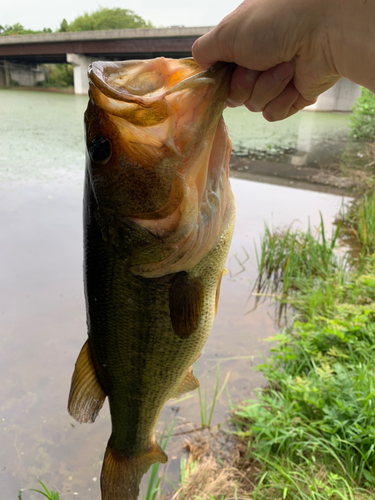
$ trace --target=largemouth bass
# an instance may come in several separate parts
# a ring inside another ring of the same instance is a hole
[[[87,315],[88,338],[78,357],[72,379],[68,408],[71,415],[79,422],[93,422],[108,395],[113,429],[105,453],[101,476],[102,500],[137,500],[141,477],[154,462],[167,462],[167,457],[155,440],[154,433],[158,417],[165,402],[199,386],[190,367],[199,356],[211,330],[219,295],[220,284],[234,226],[234,201],[228,178],[231,144],[222,116],[233,68],[221,63],[203,72],[192,59],[178,60],[159,58],[154,60],[117,62],[95,62],[89,68],[89,102],[85,115],[87,158],[84,198],[84,278]]]

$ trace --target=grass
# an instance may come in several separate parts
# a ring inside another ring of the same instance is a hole
[[[230,376],[230,371],[227,372],[225,379],[219,391],[220,370],[218,365],[216,371],[216,380],[213,398],[211,404],[208,404],[207,389],[207,377],[205,380],[205,390],[203,395],[200,385],[198,389],[199,407],[200,411],[201,424],[202,428],[210,428],[211,426],[214,409],[217,401],[226,387],[228,381]]]
[[[334,251],[340,228],[339,223],[330,240],[326,240],[324,223],[321,215],[321,224],[314,233],[309,226],[307,231],[293,230],[292,225],[284,231],[271,231],[266,225],[264,235],[261,241],[260,255],[257,251],[258,277],[251,294],[255,296],[255,308],[263,300],[269,296],[278,297],[277,316],[279,321],[285,311],[291,292],[302,292],[313,289],[314,293],[304,294],[304,301],[308,300],[305,309],[310,315],[317,311],[326,312],[332,308],[334,300],[332,286],[332,282],[343,278],[346,265],[345,260],[339,259]]]
[[[18,493],[18,500],[22,500],[22,492],[27,491],[31,491],[36,492],[50,500],[59,500],[59,493],[55,491],[51,490],[50,490],[46,487],[42,481],[38,480],[39,484],[42,486],[43,490],[31,489],[20,489]]]
[[[358,241],[364,254],[372,254],[375,250],[375,194],[369,193],[358,200],[354,202],[346,213],[341,214],[342,221],[346,231],[353,235]]]
[[[258,367],[268,381],[268,388],[258,390],[257,399],[246,401],[234,412],[235,432],[245,445],[243,464],[256,463],[260,471],[256,479],[252,499],[267,500],[293,499],[298,500],[368,500],[375,497],[375,255],[371,253],[375,239],[375,197],[369,196],[361,200],[351,218],[363,250],[360,256],[359,269],[351,268],[338,260],[334,251],[338,233],[338,228],[330,242],[325,239],[323,222],[315,238],[310,229],[305,233],[289,229],[285,232],[272,233],[267,229],[262,244],[262,252],[258,260],[260,275],[258,289],[276,291],[284,303],[293,305],[295,313],[294,323],[270,340],[277,341],[267,362]]]

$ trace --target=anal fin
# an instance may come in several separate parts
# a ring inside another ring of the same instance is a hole
[[[96,374],[90,351],[90,341],[88,339],[82,348],[76,362],[74,372],[72,378],[68,404],[68,410],[71,416],[80,423],[94,422],[104,402],[106,395],[99,382]]]
[[[164,452],[156,442],[153,444],[152,448],[143,453],[133,456],[127,456],[112,449],[109,441],[105,454],[101,475],[101,488],[102,500],[137,500],[139,493],[139,487],[142,477],[153,463],[166,463],[168,458]]]
[[[192,371],[192,367],[190,367],[178,389],[173,393],[171,397],[173,398],[177,398],[181,396],[183,394],[189,392],[198,388],[199,387],[199,383],[198,379],[194,376]]]

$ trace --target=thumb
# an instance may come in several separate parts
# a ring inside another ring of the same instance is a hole
[[[220,25],[219,25],[195,41],[192,47],[192,53],[195,60],[202,69],[206,69],[213,65],[216,61],[235,62],[232,54],[230,48],[233,44],[232,40],[225,37],[225,43],[222,42],[223,38],[220,33],[222,30]]]

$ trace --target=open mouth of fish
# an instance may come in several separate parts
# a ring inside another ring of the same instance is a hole
[[[152,258],[140,252],[133,262],[132,272],[147,277],[157,277],[194,267],[214,246],[227,219],[232,203],[228,178],[231,144],[222,116],[233,68],[221,62],[203,72],[191,58],[178,60],[160,58],[146,61],[96,62],[89,67],[90,97],[92,104],[101,110],[103,121],[107,123],[104,143],[105,153],[98,151],[97,124],[88,124],[87,141],[92,164],[91,177],[94,192],[102,190],[106,184],[102,177],[104,161],[109,172],[123,167],[125,178],[116,170],[117,183],[128,183],[129,189],[124,191],[120,186],[115,190],[113,210],[142,227],[163,243],[163,251]]]

